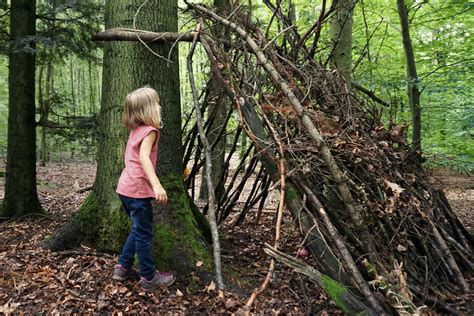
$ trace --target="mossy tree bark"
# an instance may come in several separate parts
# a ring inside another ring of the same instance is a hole
[[[9,96],[8,134],[5,194],[3,204],[0,210],[0,217],[4,218],[19,217],[30,214],[43,213],[37,194],[36,185],[36,149],[35,94],[35,60],[36,6],[35,1],[23,0],[16,0],[11,2],[10,11],[10,27],[9,72],[8,84]]]
[[[156,89],[161,98],[163,124],[158,155],[157,173],[168,194],[169,202],[168,206],[157,206],[154,210],[155,231],[154,252],[158,269],[175,269],[178,273],[185,274],[195,267],[196,261],[201,260],[210,267],[212,262],[202,230],[207,228],[207,222],[191,203],[182,181],[181,114],[177,46],[170,55],[172,63],[167,62],[153,54],[140,42],[106,42],[104,46],[103,77],[97,176],[91,193],[73,219],[48,243],[51,248],[56,249],[77,245],[77,241],[86,242],[106,251],[119,252],[128,233],[129,227],[128,219],[120,210],[121,206],[115,190],[117,181],[123,167],[123,158],[128,132],[121,124],[123,101],[127,93],[144,85],[148,85]],[[153,0],[143,5],[136,17],[136,28],[157,32],[177,30],[177,1]],[[133,28],[133,18],[142,2],[138,0],[108,0],[106,4],[106,28],[120,27]],[[173,43],[161,43],[157,45],[147,45],[158,54],[167,57]]]

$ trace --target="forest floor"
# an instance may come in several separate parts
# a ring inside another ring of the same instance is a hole
[[[66,312],[123,313],[200,313],[211,314],[234,313],[245,304],[253,289],[261,284],[266,275],[269,259],[262,251],[263,242],[272,242],[274,235],[273,221],[275,214],[275,202],[270,200],[259,224],[255,223],[253,214],[249,214],[244,224],[235,228],[230,226],[231,219],[220,227],[223,266],[230,272],[232,282],[224,300],[218,299],[214,286],[205,280],[197,280],[192,286],[188,283],[176,283],[167,289],[163,288],[153,292],[143,292],[136,281],[117,282],[110,279],[117,256],[98,252],[84,246],[78,249],[54,253],[41,249],[40,244],[49,234],[66,222],[77,209],[89,192],[77,193],[79,189],[90,186],[94,180],[95,166],[89,163],[52,163],[45,167],[38,167],[38,189],[40,200],[49,216],[43,218],[8,221],[0,224],[0,313],[62,313]],[[306,277],[293,272],[277,262],[275,276],[268,289],[259,296],[251,311],[258,314],[299,314],[336,315],[341,313],[321,290]],[[474,228],[474,178],[445,171],[435,171],[431,178],[435,185],[444,189],[452,206],[471,232]],[[294,255],[300,241],[298,231],[287,212],[282,227],[282,250]],[[0,200],[4,194],[4,178],[0,178]],[[312,258],[301,258],[308,261]]]

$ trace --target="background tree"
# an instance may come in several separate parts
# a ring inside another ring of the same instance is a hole
[[[341,74],[345,79],[347,83],[347,87],[350,87],[352,68],[352,36],[353,12],[355,4],[353,0],[334,0],[336,11],[331,19],[330,28],[332,43],[332,50],[330,53],[330,57],[331,65],[339,70]]]
[[[1,217],[18,217],[28,214],[43,213],[42,209],[38,199],[36,188],[36,149],[35,94],[35,59],[36,5],[35,1],[21,0],[13,0],[10,7],[10,32],[9,61],[9,77],[8,81],[9,91],[8,141],[5,192],[5,196],[0,214]]]
[[[226,146],[226,129],[221,133],[221,128],[227,124],[226,119],[229,108],[229,103],[221,92],[221,88],[212,74],[211,75],[211,81],[208,101],[209,105],[208,114],[210,118],[209,122],[211,122],[208,128],[208,140],[210,144],[214,144],[211,151],[212,163],[212,169],[211,173],[214,186],[218,184],[221,174],[223,171]],[[229,0],[214,0],[214,5],[218,13],[225,16],[231,12],[231,4]],[[216,25],[223,39],[229,38],[228,32],[229,31],[219,25]],[[201,185],[200,190],[200,199],[207,199],[207,189],[206,185]],[[220,192],[216,192],[218,200],[219,198]],[[205,168],[203,168],[203,175],[205,172]]]
[[[398,13],[400,18],[401,32],[406,60],[407,82],[408,93],[412,119],[412,145],[414,150],[421,151],[421,112],[420,101],[419,78],[418,78],[415,60],[412,43],[410,35],[408,13],[405,2],[404,0],[397,0]]]
[[[177,48],[170,52],[172,43],[143,46],[141,42],[127,43],[104,43],[104,55],[102,101],[99,124],[100,128],[97,175],[92,191],[72,220],[55,235],[46,245],[54,249],[69,248],[83,241],[96,246],[100,249],[119,252],[128,232],[128,222],[123,212],[120,211],[120,202],[115,191],[117,181],[123,167],[123,154],[128,133],[121,123],[124,96],[131,91],[145,85],[149,85],[157,90],[161,99],[163,124],[159,149],[157,172],[162,184],[168,193],[169,205],[156,207],[156,217],[154,250],[159,268],[172,268],[183,274],[193,268],[197,259],[210,263],[210,257],[205,240],[198,226],[202,228],[206,227],[206,221],[199,212],[193,212],[194,206],[189,200],[188,195],[183,186],[182,173],[181,119]],[[105,13],[106,28],[123,27],[143,29],[154,31],[177,31],[177,1],[156,0],[147,2],[137,14],[141,1],[110,0],[106,2]],[[163,56],[170,56],[171,60],[166,62]],[[136,15],[136,22],[131,19]]]
[[[96,43],[90,41],[89,37],[91,33],[96,32],[102,28],[103,18],[103,4],[96,0],[90,0],[78,2],[72,2],[61,0],[43,0],[38,2],[37,13],[37,74],[38,124],[41,129],[40,155],[41,165],[45,164],[52,154],[60,160],[66,157],[74,157],[77,153],[82,154],[87,153],[94,141],[93,135],[96,130],[96,109],[98,108],[99,96],[98,88],[93,86],[99,82],[101,54]]]

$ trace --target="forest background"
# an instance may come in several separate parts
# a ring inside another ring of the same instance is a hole
[[[94,161],[95,153],[96,118],[100,107],[102,50],[99,43],[90,42],[90,34],[103,28],[103,1],[38,1],[36,89],[37,97],[37,122],[46,110],[51,124],[38,127],[38,156],[43,164],[48,160],[77,159]],[[415,1],[409,11],[410,29],[419,80],[417,84],[421,92],[422,124],[422,146],[427,166],[444,166],[468,172],[473,171],[474,141],[473,71],[474,61],[472,54],[474,50],[472,4],[466,1]],[[354,10],[353,41],[353,82],[366,88],[388,103],[389,107],[381,107],[386,122],[393,121],[401,123],[410,121],[410,109],[407,98],[406,63],[400,32],[400,24],[396,6],[393,2],[380,0],[372,1],[365,0],[357,3]],[[8,100],[7,81],[8,75],[6,50],[8,37],[8,14],[2,13],[0,20],[0,158],[6,159]],[[294,0],[283,2],[283,7],[295,6],[296,28],[303,30],[317,17],[321,4],[311,1]],[[194,106],[184,64],[190,44],[180,43],[180,56],[181,99],[184,114]],[[260,1],[252,1],[253,16],[263,25],[272,17],[268,10],[259,10],[265,5]],[[197,54],[194,66],[203,81],[209,69],[207,57]],[[329,32],[322,31],[322,43],[327,44],[322,49],[330,50]],[[181,29],[189,29],[184,15],[180,15]],[[1,7],[6,8],[7,4],[4,0]]]
[[[422,150],[424,166],[429,168],[446,167],[467,173],[473,171],[473,152],[474,116],[472,104],[472,77],[473,59],[471,55],[473,43],[470,31],[473,23],[472,14],[473,6],[467,1],[418,1],[410,2],[399,0],[397,4],[387,1],[356,1],[350,33],[332,29],[333,23],[317,23],[328,4],[324,1],[319,4],[308,1],[277,1],[278,9],[290,20],[289,27],[284,18],[280,21],[274,22],[275,15],[264,8],[272,6],[272,2],[267,0],[242,3],[242,6],[256,26],[265,31],[265,36],[272,41],[261,50],[265,51],[272,42],[285,51],[288,42],[293,40],[284,33],[297,29],[301,34],[309,34],[315,29],[307,28],[311,25],[316,28],[313,46],[305,61],[313,58],[321,68],[316,69],[316,74],[321,75],[324,81],[313,84],[312,77],[300,84],[309,90],[321,86],[325,87],[328,81],[343,79],[336,73],[339,69],[348,84],[336,83],[328,94],[337,98],[351,95],[355,99],[364,98],[372,106],[366,108],[361,106],[353,113],[354,108],[340,108],[341,112],[332,117],[333,122],[339,122],[340,115],[352,123],[355,133],[348,138],[350,144],[354,145],[353,136],[358,140],[359,130],[364,130],[362,124],[367,124],[371,135],[375,139],[385,132],[378,122],[379,117],[390,131],[386,139],[394,143],[389,144],[384,140],[372,143],[371,137],[362,141],[364,154],[370,157],[370,150],[376,149],[376,153],[381,155],[381,159],[377,161],[379,170],[387,173],[378,180],[374,203],[367,203],[366,208],[372,212],[376,211],[375,205],[385,212],[383,218],[400,219],[400,223],[389,243],[393,253],[402,253],[408,249],[401,243],[396,247],[392,243],[395,237],[407,236],[405,231],[412,231],[411,224],[431,225],[433,236],[439,237],[434,223],[442,227],[446,221],[436,217],[440,214],[435,213],[435,220],[431,218],[434,211],[445,210],[450,218],[454,218],[443,194],[434,190],[429,194],[424,191],[417,192],[418,188],[424,187],[423,169],[419,168],[417,150]],[[30,146],[19,137],[14,142],[6,140],[7,110],[7,49],[9,37],[9,1],[0,2],[3,11],[0,15],[0,33],[2,61],[0,72],[2,79],[0,102],[2,113],[0,124],[3,130],[0,136],[0,154],[4,161],[7,149],[9,156],[15,146],[37,150],[38,163],[42,166],[57,166],[64,162],[88,162],[83,166],[98,163],[96,182],[93,187],[78,188],[73,194],[87,192],[92,189],[91,193],[69,223],[56,237],[46,239],[54,245],[62,242],[72,236],[73,241],[80,242],[80,238],[96,242],[101,250],[117,253],[119,245],[117,236],[123,235],[126,229],[121,213],[109,211],[104,205],[110,206],[110,210],[118,210],[119,206],[113,189],[115,173],[122,161],[122,154],[116,155],[123,147],[121,143],[113,140],[123,140],[125,130],[117,128],[119,123],[115,114],[120,112],[123,92],[130,91],[128,87],[119,93],[111,93],[114,89],[103,89],[100,85],[131,83],[136,73],[140,73],[140,84],[152,82],[159,87],[163,99],[171,100],[180,98],[183,115],[166,126],[163,130],[164,135],[166,130],[182,131],[186,152],[184,156],[184,166],[192,167],[191,175],[187,176],[188,168],[185,169],[185,184],[187,188],[191,187],[191,198],[188,202],[187,196],[182,189],[182,172],[180,159],[176,159],[170,164],[162,162],[174,157],[169,149],[163,150],[168,144],[162,143],[161,151],[168,154],[157,167],[172,169],[173,177],[166,180],[171,189],[167,191],[172,194],[170,206],[175,212],[170,212],[174,217],[166,215],[162,217],[175,225],[161,225],[155,235],[160,236],[159,253],[171,244],[175,243],[175,239],[168,239],[162,243],[164,236],[181,236],[194,253],[208,257],[193,241],[201,238],[194,229],[182,228],[182,222],[200,226],[202,222],[189,220],[189,216],[180,218],[186,212],[198,218],[203,216],[191,205],[198,200],[194,194],[199,188],[201,201],[205,198],[206,190],[195,186],[200,167],[204,164],[199,143],[204,143],[205,138],[196,141],[196,129],[193,105],[197,107],[197,91],[204,91],[207,86],[219,83],[216,78],[209,80],[210,74],[209,51],[204,51],[206,37],[202,37],[202,46],[197,45],[193,63],[188,54],[196,48],[189,43],[173,43],[179,46],[179,69],[180,92],[173,90],[178,77],[168,78],[162,76],[171,69],[178,70],[176,63],[168,68],[151,68],[156,59],[146,60],[151,55],[133,55],[132,51],[119,50],[107,56],[107,44],[91,41],[92,34],[104,29],[104,2],[92,0],[86,1],[67,1],[51,0],[37,1],[36,16],[36,35],[20,43],[21,49],[26,52],[35,52],[36,66],[29,69],[35,76],[36,106],[35,123],[31,120],[32,125],[36,124],[37,134],[36,147]],[[229,187],[225,194],[218,197],[219,201],[218,209],[221,223],[237,205],[242,188],[250,176],[255,180],[249,196],[237,219],[232,223],[233,227],[241,224],[248,210],[262,197],[256,219],[257,224],[266,199],[271,181],[276,182],[275,166],[261,157],[259,172],[256,166],[261,144],[254,144],[259,141],[252,137],[253,145],[242,131],[238,113],[229,111],[230,120],[223,125],[226,129],[224,134],[227,139],[227,157],[232,157],[237,147],[242,162],[232,176]],[[338,180],[340,174],[331,157],[324,154],[329,152],[324,142],[316,141],[314,149],[311,144],[305,147],[310,152],[309,159],[314,155],[311,149],[320,153],[334,180],[335,187],[331,187],[329,182],[323,183],[325,168],[316,167],[316,172],[323,171],[323,177],[314,174],[321,186],[316,186],[330,207],[337,209],[341,200],[329,191],[337,189],[348,210],[352,213],[354,202],[343,193],[350,191],[344,189],[345,184]],[[277,107],[267,104],[262,104],[259,114],[264,116],[269,109],[280,119],[281,131],[288,132],[287,126],[291,123],[290,112],[282,93],[271,90],[260,90],[256,96],[263,99],[274,100]],[[119,18],[128,22],[137,18],[140,9],[146,1],[137,9],[120,1],[109,1],[109,8],[116,8],[105,12],[107,22]],[[248,88],[257,89],[260,83],[256,81],[251,85],[245,80],[266,79],[245,68],[265,64],[262,60],[244,59],[244,70],[235,68],[233,74],[240,83]],[[361,222],[360,217],[350,218],[357,229],[361,229],[355,233],[347,232],[349,239],[369,231],[372,216]],[[180,12],[180,31],[185,32],[193,29],[195,18],[188,13]],[[344,154],[350,154],[347,163],[358,164],[365,159],[350,155],[360,153],[361,149],[355,148],[335,153],[337,159],[344,159]],[[413,119],[415,111],[412,98],[407,97],[407,88],[421,95],[420,103],[421,121]],[[463,292],[468,292],[469,288],[454,260],[450,260],[447,269],[454,271]],[[342,59],[339,59],[335,46],[350,48],[352,60],[345,64],[350,69],[344,69]],[[301,171],[298,182],[302,189],[307,188],[302,181],[310,179],[307,172],[311,172],[311,165],[300,163]],[[321,131],[327,139],[338,136],[334,144],[336,148],[345,142],[337,142],[345,136],[341,130],[335,132],[326,132],[321,126]],[[284,158],[279,161],[283,167],[277,166],[280,177],[281,192],[285,191]],[[214,163],[212,167],[223,167],[224,181],[220,181],[220,188],[227,185],[226,179],[231,168],[225,167],[224,163]],[[284,199],[279,202],[275,244],[277,243]],[[309,191],[304,191],[301,196],[305,199],[307,192],[324,219],[324,209],[318,205],[318,201]],[[212,193],[208,203],[203,208],[203,213],[209,212],[211,227],[216,222],[211,220],[212,208]],[[21,192],[7,193],[4,199],[5,205],[19,197]],[[379,307],[368,288],[364,294],[376,311]],[[294,203],[299,196],[288,194],[288,209],[297,209]],[[128,77],[119,69],[123,65],[128,63],[134,66]],[[175,114],[178,106],[171,107],[172,102],[166,102],[163,107],[168,107],[165,115]],[[291,133],[286,135],[288,144],[293,140],[297,146],[292,148],[299,152],[298,135],[291,137]],[[352,259],[341,243],[340,254],[349,263]],[[371,115],[375,120],[364,122],[358,120],[358,115]],[[339,222],[340,228],[347,227],[344,216],[334,216]],[[186,236],[169,230],[170,227],[180,227],[181,232],[192,232]],[[371,250],[367,251],[365,243],[361,243],[361,253],[374,253],[369,242],[368,246]],[[16,164],[9,160],[7,172],[11,179],[22,180],[23,177],[12,177],[8,169]],[[343,36],[352,36],[352,45],[345,47]],[[170,250],[171,256],[163,256],[166,264],[173,262],[173,256],[182,254],[174,254]],[[283,92],[291,103],[291,91],[281,85]],[[176,2],[159,2],[163,6],[171,4],[169,9],[176,9]],[[213,70],[226,68],[225,63],[213,64]],[[244,174],[238,185],[233,182],[243,169]],[[148,19],[144,15],[142,20],[150,22],[147,26],[156,25],[156,20]],[[419,217],[420,222],[415,220],[405,221],[407,217],[415,214]],[[410,155],[399,155],[406,149],[405,144],[411,147]],[[406,182],[403,188],[396,184],[394,179],[401,179]],[[379,195],[384,196],[380,190],[381,186],[387,193],[381,205]],[[456,234],[463,228],[453,219]],[[238,103],[242,106],[248,107],[250,103],[243,98]],[[418,198],[420,192],[423,192],[424,203],[421,207]],[[190,262],[192,267],[196,258],[192,256],[188,259],[179,262]],[[164,26],[166,24],[164,11],[149,11],[147,13],[161,12]],[[414,56],[409,56],[408,44],[414,48]],[[254,129],[253,121],[245,117],[247,125]],[[211,120],[210,109],[201,111]],[[306,64],[302,71],[311,71],[311,64]],[[217,279],[219,290],[223,289],[218,272]],[[11,120],[9,130],[11,136],[15,130]],[[431,242],[433,253],[437,256],[435,243]],[[419,128],[421,128],[421,139],[415,138]],[[469,253],[469,246],[466,239],[460,241],[466,242],[465,251]],[[207,1],[210,8],[219,1]],[[401,131],[408,129],[408,141]],[[222,80],[220,89],[231,81]],[[430,283],[422,277],[420,283],[424,285]],[[365,203],[369,201],[366,195],[360,194]],[[253,150],[253,154],[247,162],[245,157]],[[404,17],[401,8],[406,8],[408,15]],[[359,282],[362,292],[366,289],[363,282]],[[181,135],[173,140],[174,144],[179,143]],[[227,196],[234,184],[236,188],[231,195]],[[425,234],[420,232],[419,237],[425,242]],[[453,246],[465,249],[454,240]],[[373,181],[374,175],[370,174],[366,181]],[[8,176],[6,188],[21,187],[8,184]],[[160,49],[169,48],[171,43],[166,43]],[[104,74],[104,82],[101,77],[103,68],[109,77]],[[20,107],[15,108],[10,104],[11,114]],[[438,266],[434,260],[433,268],[439,272]],[[432,198],[438,203],[439,207],[432,205]],[[118,9],[122,4],[128,13]],[[327,230],[333,230],[328,219]],[[357,187],[357,194],[364,191],[361,187]],[[404,257],[417,260],[417,255]],[[310,112],[316,119],[319,112]],[[361,258],[360,254],[353,253],[354,258]],[[396,165],[392,165],[391,159],[398,160]],[[411,39],[406,35],[408,27],[411,35]],[[106,62],[111,60],[116,62],[112,66]],[[208,120],[207,130],[213,129]],[[307,243],[314,256],[311,242]],[[339,22],[339,26],[345,22],[338,19],[333,19]],[[418,75],[412,74],[415,65]],[[399,230],[403,223],[407,223],[403,230]],[[164,141],[170,142],[171,137],[165,137]],[[10,78],[16,73],[10,69]],[[351,89],[357,90],[357,94],[351,94]],[[374,166],[368,165],[370,171],[374,171]],[[353,269],[355,281],[358,272]],[[297,97],[303,102],[305,98],[300,95]],[[284,156],[280,143],[280,156]],[[116,72],[110,77],[110,69]],[[34,159],[30,169],[34,171]],[[209,164],[203,170],[212,169]],[[334,240],[342,241],[334,234]],[[295,191],[290,187],[286,193]],[[18,99],[26,94],[17,94]],[[302,162],[296,157],[293,162]],[[414,309],[413,305],[409,305],[407,309]],[[166,59],[165,55],[155,57]],[[192,86],[194,78],[197,87]],[[360,173],[354,179],[360,180]],[[427,272],[419,275],[433,275]],[[191,83],[187,78],[191,73]],[[412,185],[410,181],[420,181]],[[217,239],[212,239],[215,247]],[[368,267],[358,267],[365,271]],[[466,259],[460,255],[461,262]],[[148,69],[154,69],[156,75]],[[301,126],[293,125],[297,130]],[[246,130],[247,136],[253,136]],[[179,126],[180,117],[183,125]],[[335,1],[332,4],[345,2]],[[103,50],[106,56],[103,61]],[[169,53],[172,58],[178,57]],[[102,194],[106,191],[113,194]],[[419,274],[411,271],[414,276]],[[266,125],[270,130],[272,125]],[[423,146],[418,148],[418,142]],[[321,123],[328,122],[321,119]],[[212,187],[210,179],[208,185]],[[362,239],[369,241],[362,235]],[[331,5],[330,11],[335,8]],[[248,26],[244,20],[243,25]],[[180,7],[185,7],[183,2]],[[236,57],[236,62],[241,61]],[[326,254],[324,250],[321,255]],[[14,257],[10,252],[9,256]]]

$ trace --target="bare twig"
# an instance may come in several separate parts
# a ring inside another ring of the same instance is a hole
[[[152,49],[151,49],[146,42],[141,39],[140,34],[141,33],[137,33],[137,38],[151,53],[157,57],[166,61],[170,63],[174,63],[171,60],[157,53]],[[145,0],[139,7],[136,12],[133,19],[133,28],[136,29],[136,20],[139,13],[141,9],[148,1],[149,0]]]

